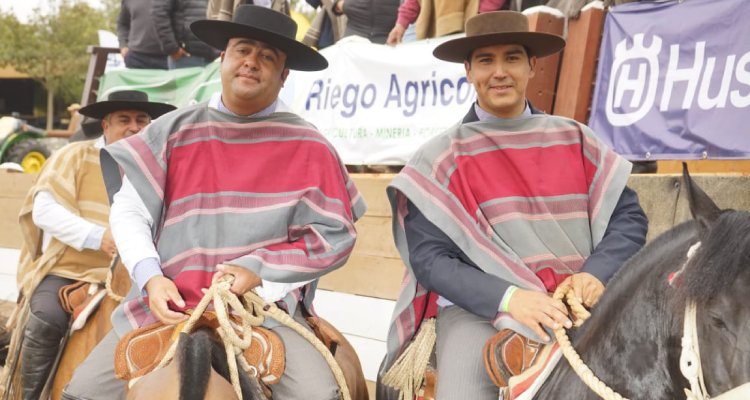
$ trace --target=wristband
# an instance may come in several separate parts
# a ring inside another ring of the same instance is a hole
[[[515,286],[510,286],[506,291],[501,301],[500,307],[500,311],[503,312],[509,312],[508,308],[510,301],[510,300],[513,294],[518,288]]]

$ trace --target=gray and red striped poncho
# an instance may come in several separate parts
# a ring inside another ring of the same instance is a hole
[[[519,287],[546,292],[552,291],[569,275],[580,270],[585,260],[603,237],[610,218],[630,174],[631,164],[606,147],[586,126],[569,119],[545,115],[533,115],[528,118],[457,125],[424,145],[413,157],[387,189],[393,212],[393,229],[396,245],[407,268],[388,336],[388,353],[385,365],[389,367],[418,329],[422,320],[435,315],[437,294],[428,291],[417,282],[411,269],[404,228],[407,198],[437,227],[447,235],[478,267]],[[497,329],[510,328],[530,337],[536,337],[530,330],[503,313],[498,313],[493,322]]]
[[[354,222],[364,213],[366,206],[332,146],[314,127],[295,114],[279,112],[260,118],[242,118],[223,113],[203,103],[164,115],[147,127],[144,132],[110,146],[106,149],[118,163],[139,194],[154,222],[152,233],[164,275],[175,282],[189,309],[194,307],[203,296],[201,288],[209,287],[218,263],[227,263],[244,267],[266,280],[287,283],[314,280],[344,264],[353,248],[356,237]],[[134,289],[112,317],[118,334],[157,320],[149,311],[147,299]],[[314,281],[286,295],[281,304],[292,314],[301,300],[309,308],[316,285]]]

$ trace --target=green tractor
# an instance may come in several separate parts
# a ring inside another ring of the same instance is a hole
[[[51,154],[50,150],[41,139],[46,137],[45,131],[28,125],[24,121],[14,117],[2,117],[0,120],[0,163],[13,163],[17,164],[27,173],[35,173],[40,171],[44,163]]]

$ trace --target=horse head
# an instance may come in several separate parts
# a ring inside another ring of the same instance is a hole
[[[583,360],[600,380],[617,393],[632,399],[685,399],[685,388],[694,391],[680,369],[686,304],[696,304],[695,329],[707,395],[716,396],[750,381],[750,308],[747,304],[747,293],[750,286],[750,212],[720,209],[702,189],[696,185],[685,169],[683,184],[694,219],[678,225],[655,238],[629,260],[611,280],[591,316],[579,330],[570,332],[573,344]],[[534,399],[590,400],[598,399],[566,362],[558,365]],[[740,394],[732,399],[748,399],[750,395]]]
[[[696,328],[700,351],[700,362],[708,394],[714,397],[738,386],[750,382],[750,308],[748,304],[750,284],[750,212],[731,210],[720,210],[704,191],[695,184],[684,165],[683,175],[691,212],[698,226],[700,245],[695,253],[686,263],[675,301],[677,308],[692,303],[696,304]]]

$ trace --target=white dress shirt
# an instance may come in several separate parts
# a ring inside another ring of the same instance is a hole
[[[60,204],[49,191],[43,190],[35,194],[32,210],[32,219],[35,225],[43,231],[42,246],[42,251],[46,250],[52,237],[67,245],[79,251],[86,249],[98,250],[101,246],[101,242],[106,228],[91,222],[73,213]],[[95,144],[95,148],[103,148],[104,140],[102,136]]]

